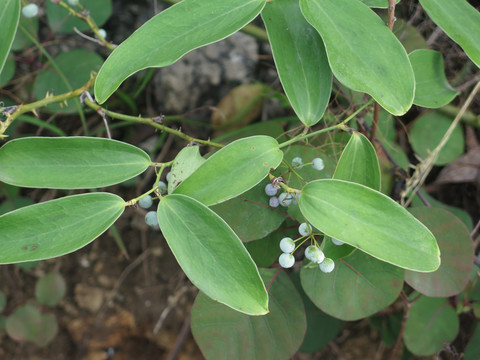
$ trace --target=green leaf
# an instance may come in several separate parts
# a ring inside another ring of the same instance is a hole
[[[480,357],[480,327],[478,323],[477,324],[476,328],[466,348],[465,349],[463,360],[478,360]]]
[[[296,114],[305,126],[311,126],[317,123],[322,117],[329,102],[332,85],[332,74],[330,69],[322,40],[317,32],[305,19],[300,10],[298,0],[276,0],[267,4],[262,12],[262,18],[265,24],[278,74],[286,94]]]
[[[74,33],[76,27],[80,32],[89,31],[90,28],[86,21],[83,20],[70,15],[68,11],[54,2],[48,1],[46,4],[46,13],[49,25],[54,32],[63,34],[68,33]],[[112,13],[112,0],[80,0],[81,5],[85,7],[97,26],[101,27],[108,19]],[[77,11],[82,12],[79,7],[74,6],[73,8]]]
[[[198,146],[189,146],[184,148],[179,152],[175,158],[171,168],[170,175],[170,179],[168,183],[168,193],[172,193],[176,187],[195,171],[196,169],[206,161],[200,154]]]
[[[442,255],[442,261],[440,267],[435,272],[429,273],[419,273],[406,270],[405,277],[406,282],[416,290],[425,295],[432,297],[448,297],[456,295],[464,290],[469,280],[473,267],[472,259],[474,255],[473,243],[468,230],[461,220],[449,212],[441,208],[427,207],[410,208],[410,212],[419,220],[430,229],[436,238]]]
[[[44,68],[38,75],[35,81],[33,89],[34,96],[38,100],[45,98],[48,94],[59,95],[71,91],[84,85],[90,78],[92,71],[98,71],[104,61],[97,53],[83,49],[76,49],[70,51],[61,53],[53,59],[57,67],[49,66]],[[74,112],[78,111],[72,100],[59,103],[49,104],[46,108],[53,111],[66,112]]]
[[[444,71],[444,61],[441,53],[432,50],[424,49],[416,50],[409,54],[409,58],[411,62],[414,71],[416,84],[415,93],[414,104],[427,108],[439,108],[451,102],[459,93],[451,87],[446,78]]]
[[[362,134],[354,131],[338,162],[333,178],[336,179],[349,181],[361,184],[376,190],[380,190],[381,182],[380,168],[377,156],[374,148],[370,141]]]
[[[271,168],[276,168],[281,162],[283,155],[276,140],[267,136],[254,136],[234,141],[215,153],[192,174],[175,189],[173,193],[187,195],[198,200],[208,206],[225,201],[240,195],[254,186],[267,176]]]
[[[7,302],[5,294],[0,290],[0,312],[4,312],[3,311],[5,307]]]
[[[270,181],[264,180],[248,191],[241,195],[220,204],[212,206],[211,209],[226,221],[243,242],[261,239],[279,227],[279,225],[284,221],[285,215],[276,209],[269,207],[269,199],[264,190],[266,185]]]
[[[99,103],[105,102],[108,98],[120,85],[125,79],[140,70],[151,67],[162,67],[170,65],[192,50],[223,39],[236,32],[255,18],[262,10],[267,0],[231,0],[227,2],[223,0],[183,0],[158,14],[143,25],[113,51],[104,64],[97,77],[95,85],[95,97]]]
[[[388,197],[376,191],[359,184],[338,180],[329,180],[325,179],[311,182],[303,188],[299,201],[300,209],[307,220],[315,227],[329,236],[334,237],[367,253],[381,260],[403,268],[421,272],[430,272],[436,270],[440,264],[440,253],[434,237],[428,229],[404,208]]]
[[[415,84],[413,71],[404,48],[395,36],[384,23],[368,6],[357,0],[300,0],[301,9],[307,21],[315,27],[320,34],[324,42],[330,66],[336,78],[345,85],[354,90],[368,93],[383,107],[393,115],[404,115],[412,105]]]
[[[12,56],[12,58],[8,58],[5,63],[3,70],[0,73],[0,86],[1,86],[9,82],[13,77],[15,73],[15,61]]]
[[[462,47],[469,58],[480,68],[480,43],[478,40],[478,34],[480,34],[480,13],[474,7],[464,0],[451,0],[439,3],[439,0],[420,0],[420,3],[431,19],[453,40]]]
[[[158,207],[158,221],[163,234],[169,246],[183,270],[195,286],[213,299],[243,313],[254,315],[262,315],[268,312],[268,296],[255,264],[246,250],[241,241],[226,223],[216,214],[200,202],[186,196],[173,194],[163,197]]]
[[[70,253],[88,244],[108,229],[119,216],[123,213],[125,204],[121,198],[113,194],[107,193],[90,193],[65,197],[25,207],[0,216],[0,226],[2,230],[0,238],[0,264],[5,264],[47,259]]]
[[[305,265],[300,272],[302,286],[305,292],[316,306],[326,313],[336,318],[348,321],[357,320],[371,315],[390,305],[398,296],[403,286],[403,270],[399,268],[378,260],[360,251],[356,251],[346,258],[335,261],[335,268],[332,273],[325,274],[316,266],[312,268]]]
[[[143,172],[151,163],[149,156],[140,149],[126,143],[102,138],[76,137],[60,137],[56,138],[42,137],[31,137],[11,140],[0,149],[0,180],[13,185],[24,187],[70,189],[92,188],[108,186],[125,181]]]
[[[66,284],[65,280],[60,273],[56,272],[52,272],[41,277],[37,282],[35,286],[35,296],[38,301],[43,305],[50,306],[54,306],[58,304],[63,298],[66,292]]]
[[[20,16],[20,19],[16,34],[11,48],[12,51],[17,51],[25,49],[28,46],[32,44],[32,40],[30,38],[27,34],[31,35],[33,38],[37,38],[38,28],[38,17],[28,18],[24,16]]]
[[[455,310],[449,306],[448,299],[442,298],[435,298],[421,297],[418,301],[414,302],[410,309],[409,316],[405,324],[404,342],[408,350],[416,355],[423,356],[432,355],[443,348],[445,344],[454,340],[459,330],[459,320]]]
[[[20,13],[20,0],[4,0],[2,5],[2,9],[0,13],[0,32],[2,39],[0,42],[0,73],[1,73],[13,42],[17,29],[19,23]]]
[[[361,1],[366,5],[373,8],[388,8],[388,0],[359,0]],[[398,4],[400,0],[396,0],[396,4]]]
[[[344,258],[348,256],[352,253],[357,250],[356,248],[351,246],[347,244],[337,245],[333,243],[332,238],[324,235],[324,239],[321,244],[321,250],[325,253],[326,257],[330,258],[334,260],[341,258]]]
[[[417,118],[414,123],[409,132],[410,141],[413,149],[421,158],[425,159],[439,144],[448,129],[452,123],[453,119],[449,116],[437,111],[432,111],[424,114]],[[463,132],[461,126],[457,126],[453,131],[449,139],[439,153],[434,165],[444,165],[451,162],[464,153],[465,143]]]
[[[204,356],[208,359],[225,359],[234,360],[253,359],[288,360],[298,349],[301,344],[306,328],[305,312],[303,307],[302,300],[291,281],[283,271],[272,269],[262,269],[261,273],[265,283],[271,283],[269,290],[269,304],[270,312],[264,316],[246,316],[227,307],[213,301],[202,293],[198,295],[193,306],[191,323],[192,333]],[[279,271],[277,278],[274,275]]]
[[[58,324],[54,315],[52,314],[44,314],[37,308],[31,305],[25,305],[15,309],[15,310],[8,318],[6,322],[6,331],[11,338],[19,342],[30,341],[41,347],[45,346],[54,339],[58,331]]]

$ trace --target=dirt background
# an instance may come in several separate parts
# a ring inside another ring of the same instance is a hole
[[[112,234],[108,232],[86,247],[67,256],[42,262],[32,270],[23,270],[13,265],[0,266],[0,288],[9,299],[4,316],[34,298],[34,284],[39,277],[52,271],[59,271],[66,280],[67,292],[63,302],[48,311],[55,314],[59,324],[59,333],[47,347],[41,348],[31,344],[15,342],[6,335],[0,335],[0,358],[8,360],[143,359],[204,359],[189,332],[189,314],[197,290],[184,275],[159,232],[148,227],[144,222],[145,209],[128,208],[115,225],[126,247],[126,255],[118,246]],[[137,104],[140,113],[151,116],[189,113],[196,123],[181,123],[182,130],[190,135],[205,139],[211,136],[210,119],[212,108],[232,87],[258,80],[280,90],[268,45],[245,35],[241,34],[218,44],[192,53],[184,58],[175,66],[156,71]],[[346,323],[335,340],[318,354],[296,354],[293,359],[388,359],[391,350],[382,343],[379,333],[371,328],[367,320]],[[403,1],[398,7],[398,14],[418,28],[434,49],[440,50],[445,57],[447,77],[452,80],[468,61],[462,51],[417,10],[417,2]],[[165,6],[162,2],[114,0],[114,14],[104,27],[113,37],[114,42],[118,43],[150,17]],[[478,183],[474,181],[450,185],[439,185],[433,183],[440,170],[435,168],[429,180],[429,190],[439,200],[462,208],[469,212],[475,223],[479,218]],[[157,161],[169,161],[185,144],[182,140],[160,134],[148,126],[132,126],[113,131],[113,137],[147,149],[163,137],[164,144],[157,153]],[[133,198],[148,188],[154,180],[152,171],[139,177],[133,186],[115,186],[107,189],[127,199]],[[459,359],[470,334],[472,323],[468,318],[462,318],[462,329],[453,347],[443,352],[438,358]],[[33,190],[24,189],[21,194],[37,202],[48,200],[62,194],[52,190]],[[268,101],[257,120],[290,113],[279,106],[278,101]],[[71,115],[56,122],[69,134],[75,134],[80,127],[78,120]],[[48,132],[22,123],[17,127],[16,134],[31,133],[48,136]],[[35,72],[35,63],[18,65],[24,74],[23,83],[28,84]],[[66,44],[85,46],[85,41],[76,35],[58,36]],[[461,80],[459,87],[467,91],[478,78],[478,73]],[[102,119],[96,114],[87,114],[90,128],[103,127]],[[49,38],[51,31],[43,19],[41,23],[40,37]],[[478,130],[470,127],[468,133],[472,144],[477,144]],[[31,101],[27,91],[14,93],[25,102]],[[418,110],[414,108],[403,120],[405,124],[416,116]],[[2,90],[2,95],[19,87],[18,82]],[[478,97],[471,110],[478,114],[480,103]],[[464,91],[454,102],[459,105],[468,93]],[[93,45],[103,55],[107,52]],[[403,136],[399,125],[399,137]]]

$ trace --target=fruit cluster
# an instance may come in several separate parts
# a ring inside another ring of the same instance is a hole
[[[298,239],[294,240],[289,237],[283,238],[280,242],[280,249],[283,251],[278,260],[281,267],[286,268],[291,268],[295,263],[295,258],[293,254],[298,247],[304,242],[309,239],[313,242],[305,250],[305,258],[315,264],[318,264],[320,270],[325,273],[329,273],[334,270],[335,264],[333,260],[329,258],[326,258],[323,252],[319,247],[313,235],[313,229],[311,225],[305,222],[300,224],[298,231],[301,236]],[[335,239],[338,243],[333,242],[340,246],[341,241]],[[297,247],[295,243],[300,241],[300,245]]]
[[[146,224],[154,228],[158,228],[158,220],[156,211],[152,210],[152,211],[147,212],[145,216],[145,220]],[[149,209],[153,204],[154,198],[150,195],[147,194],[140,198],[138,201],[139,206],[145,209]],[[158,192],[162,195],[166,195],[168,187],[166,183],[160,180],[157,188]],[[170,177],[170,172],[166,175],[167,183]]]

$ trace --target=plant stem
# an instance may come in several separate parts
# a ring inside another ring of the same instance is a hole
[[[172,134],[180,138],[190,142],[195,142],[204,145],[221,148],[225,145],[214,142],[207,140],[203,140],[192,137],[187,135],[183,133],[179,130],[175,130],[165,126],[157,122],[152,118],[143,117],[137,116],[126,115],[108,110],[95,103],[88,99],[85,99],[85,104],[92,109],[98,112],[101,111],[106,115],[112,118],[126,121],[131,122],[143,124],[151,126],[159,130]]]
[[[300,136],[291,139],[280,144],[279,148],[283,148],[292,144],[326,132],[334,130],[346,130],[345,124],[351,120],[368,106],[375,101],[372,98],[368,101],[347,118],[338,124],[322,129]]]

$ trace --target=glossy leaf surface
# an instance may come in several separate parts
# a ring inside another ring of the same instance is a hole
[[[84,194],[69,196],[25,207],[0,216],[0,227],[2,231],[0,235],[0,264],[4,264],[48,259],[70,253],[88,244],[108,229],[123,212],[125,203],[120,197],[109,193],[88,193]]]
[[[416,290],[425,295],[433,297],[448,297],[456,295],[463,291],[469,281],[473,266],[472,258],[474,257],[474,253],[473,244],[468,230],[461,220],[449,212],[441,208],[427,207],[419,207],[410,209],[411,213],[432,231],[436,238],[442,255],[442,261],[439,269],[431,273],[419,273],[411,271],[406,271],[405,278],[406,282]]]
[[[330,69],[322,40],[318,33],[305,19],[301,13],[298,0],[275,0],[267,4],[262,12],[262,18],[265,24],[278,74],[286,94],[296,114],[305,126],[311,126],[315,124],[322,118],[330,97],[332,85],[332,73]]]
[[[268,296],[255,264],[240,240],[227,224],[217,215],[207,207],[198,201],[183,195],[173,194],[163,198],[158,207],[158,219],[161,230],[178,262],[192,283],[211,298],[240,312],[253,315],[262,315],[268,312]]]
[[[262,10],[265,4],[265,0],[232,0],[227,2],[223,0],[184,0],[163,11],[148,21],[133,33],[130,37],[117,47],[107,59],[100,71],[96,80],[95,89],[95,98],[100,103],[105,102],[108,98],[120,85],[125,79],[140,70],[151,67],[161,67],[168,66],[193,49],[218,41],[236,32],[255,18]]]
[[[403,270],[397,267],[381,261],[359,251],[356,251],[344,259],[335,260],[335,268],[332,273],[324,273],[316,266],[312,268],[304,266],[301,271],[301,283],[305,292],[316,306],[326,313],[336,318],[349,321],[357,320],[371,315],[390,305],[398,296],[403,286]]]
[[[381,182],[381,177],[378,159],[374,148],[370,141],[362,134],[354,131],[338,162],[333,178],[336,179],[349,181],[361,184],[376,190],[380,190]]]
[[[255,240],[263,238],[273,231],[276,230],[283,221],[285,216],[282,212],[269,206],[269,198],[264,192],[265,187],[270,181],[264,180],[251,189],[239,196],[217,205],[212,206],[211,209],[224,219],[239,237],[244,242]]]
[[[417,355],[424,356],[432,355],[443,348],[445,343],[449,343],[454,340],[459,330],[459,320],[455,310],[449,304],[447,298],[436,298],[422,297],[411,306],[408,318],[405,325],[404,342],[408,350]]]
[[[301,9],[307,21],[315,27],[323,39],[331,69],[336,78],[344,85],[354,90],[364,92],[372,96],[381,106],[394,115],[403,115],[411,107],[414,95],[414,74],[407,55],[402,45],[381,19],[366,5],[357,0],[300,0]]]
[[[416,84],[415,93],[414,104],[427,108],[439,108],[451,102],[459,93],[451,87],[446,78],[444,70],[444,61],[441,53],[431,50],[422,49],[416,50],[409,54],[409,58],[411,62],[414,71]]]
[[[315,227],[329,236],[334,237],[367,253],[379,259],[400,267],[422,272],[428,272],[436,270],[440,264],[440,253],[434,237],[429,230],[401,206],[385,195],[359,184],[338,180],[325,180],[312,181],[303,188],[299,202],[300,209],[307,220]]]
[[[168,183],[168,193],[172,193],[174,189],[197,169],[201,165],[206,161],[200,154],[198,146],[189,146],[184,148],[179,152],[175,158],[171,168],[170,175],[170,179]]]
[[[282,270],[272,282],[276,269],[261,269],[261,275],[266,284],[271,283],[269,290],[269,313],[263,316],[246,316],[210,299],[202,293],[198,295],[193,306],[191,323],[193,335],[203,354],[208,359],[227,359],[231,360],[252,359],[287,360],[297,351],[302,341],[306,328],[305,313],[301,297],[288,277]]]
[[[76,189],[102,187],[112,185],[129,179],[143,172],[150,164],[150,158],[144,151],[132,145],[118,141],[100,138],[78,137],[60,137],[56,138],[42,137],[32,137],[30,138],[22,138],[10,141],[0,149],[0,180],[9,184],[24,187],[68,189]]]
[[[420,3],[431,19],[453,40],[460,45],[471,60],[480,68],[480,43],[478,40],[478,34],[480,34],[480,13],[474,7],[464,0],[450,0],[445,2],[437,0],[420,0]]]
[[[2,9],[0,12],[0,33],[2,37],[0,44],[0,73],[1,73],[13,42],[17,29],[19,21],[20,15],[20,7],[21,3],[20,0],[2,0]]]
[[[276,140],[267,136],[254,136],[234,141],[215,153],[203,164],[174,190],[174,193],[187,195],[200,201],[208,206],[228,200],[241,194],[253,187],[266,177],[271,168],[276,168],[281,162],[283,155]]]

